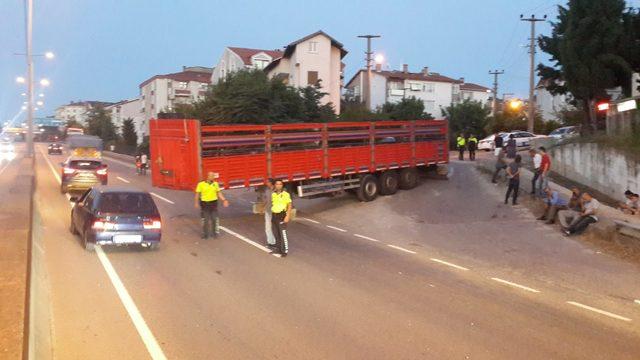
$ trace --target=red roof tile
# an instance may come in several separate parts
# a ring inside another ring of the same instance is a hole
[[[252,66],[251,57],[257,54],[263,52],[268,55],[274,60],[279,58],[283,56],[284,52],[277,50],[268,50],[256,49],[233,47],[228,47],[228,49],[235,53],[241,58],[245,65]]]
[[[477,84],[471,83],[461,83],[460,86],[460,90],[470,91],[485,92],[492,90],[488,88]]]
[[[192,81],[204,83],[211,83],[211,72],[191,71],[185,71],[181,72],[161,75],[156,75],[148,79],[139,85],[140,88],[157,79],[170,79],[175,81],[184,82],[188,82]]]

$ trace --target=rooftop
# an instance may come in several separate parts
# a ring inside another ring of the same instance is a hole
[[[248,48],[232,47],[228,47],[228,49],[236,54],[241,58],[245,65],[249,66],[252,65],[251,58],[255,55],[260,53],[264,53],[268,55],[273,59],[279,58],[283,56],[284,52],[279,50],[272,50],[256,49]]]
[[[203,83],[210,83],[211,79],[212,70],[208,71],[198,70],[196,71],[187,69],[187,71],[180,72],[167,74],[156,75],[142,82],[139,86],[141,88],[148,84],[157,79],[168,79],[181,82],[191,82],[191,81]]]

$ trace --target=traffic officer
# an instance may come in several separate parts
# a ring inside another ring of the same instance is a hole
[[[476,135],[471,134],[467,140],[467,145],[469,153],[469,159],[473,161],[475,158],[476,148],[477,150],[478,139],[474,136]]]
[[[221,191],[219,184],[215,179],[217,178],[217,174],[213,172],[209,172],[207,175],[207,179],[198,183],[195,192],[195,201],[194,206],[201,209],[201,219],[203,228],[202,239],[206,239],[211,236],[215,238],[219,233],[218,203],[218,199],[222,199],[224,207],[228,207],[229,203],[225,198]]]
[[[274,184],[274,191],[272,194],[272,205],[271,209],[272,213],[272,225],[276,241],[276,249],[282,256],[286,256],[288,252],[288,241],[286,229],[286,225],[290,220],[291,216],[292,204],[291,198],[288,192],[284,190],[284,184],[282,180],[276,180]]]
[[[464,160],[464,153],[466,142],[465,137],[464,139],[464,134],[460,134],[457,138],[457,146],[459,153],[459,160]]]

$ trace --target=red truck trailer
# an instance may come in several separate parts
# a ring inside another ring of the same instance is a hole
[[[349,190],[355,192],[361,201],[372,201],[378,194],[391,195],[399,189],[410,189],[417,185],[418,176],[417,169],[423,167],[433,167],[448,163],[448,122],[444,120],[310,123],[260,125],[201,125],[197,120],[160,119],[150,121],[150,152],[152,164],[152,181],[154,186],[175,189],[192,190],[205,173],[213,171],[219,174],[219,182],[224,189],[263,186],[268,178],[283,179],[299,197],[314,197]]]

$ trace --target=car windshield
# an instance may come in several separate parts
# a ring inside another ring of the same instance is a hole
[[[99,211],[106,213],[133,214],[151,214],[157,211],[154,203],[150,196],[144,193],[110,192],[101,195],[99,203]]]
[[[566,129],[557,129],[553,131],[549,134],[552,135],[559,135],[564,133]]]
[[[75,161],[70,161],[69,166],[72,168],[82,170],[94,170],[99,168],[102,167],[102,163],[98,161],[84,160],[73,160]]]

